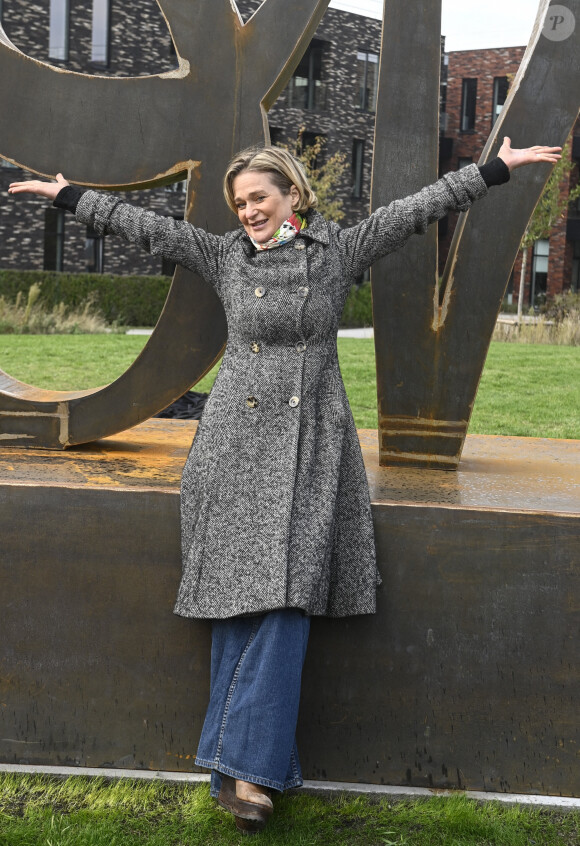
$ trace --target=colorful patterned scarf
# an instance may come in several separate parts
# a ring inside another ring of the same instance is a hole
[[[280,227],[272,237],[266,243],[259,243],[249,236],[254,246],[258,251],[262,251],[280,246],[295,238],[298,232],[307,227],[307,222],[305,218],[298,213],[293,213]]]

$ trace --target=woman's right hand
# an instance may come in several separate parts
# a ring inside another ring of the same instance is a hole
[[[56,175],[56,182],[47,182],[40,180],[29,180],[21,182],[15,182],[10,184],[8,190],[9,194],[32,193],[50,199],[52,202],[56,197],[61,189],[71,184],[63,177],[62,172]]]

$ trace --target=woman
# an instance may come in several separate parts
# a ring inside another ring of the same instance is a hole
[[[279,791],[302,784],[295,742],[301,676],[311,615],[338,616],[373,613],[378,576],[369,496],[358,438],[339,370],[336,339],[341,312],[352,283],[378,258],[402,246],[411,234],[424,232],[429,224],[452,211],[465,211],[492,186],[507,181],[511,169],[534,162],[556,162],[561,148],[537,147],[514,151],[507,137],[496,160],[480,168],[472,164],[414,195],[381,208],[357,226],[342,229],[315,212],[316,200],[299,162],[286,151],[272,147],[245,150],[231,161],[223,181],[226,200],[243,227],[222,237],[123,203],[117,195],[78,190],[58,175],[56,183],[32,181],[11,184],[9,193],[34,192],[75,213],[78,220],[102,233],[115,233],[200,274],[214,287],[223,304],[228,322],[228,346],[183,472],[181,501],[183,574],[175,609],[181,616],[212,619],[211,696],[195,762],[211,770],[211,794],[233,814],[239,829],[251,833],[263,827],[273,810],[269,790]]]

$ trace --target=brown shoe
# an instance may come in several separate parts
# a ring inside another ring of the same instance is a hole
[[[237,829],[248,834],[256,833],[264,828],[273,811],[272,804],[239,799],[236,794],[236,780],[232,777],[223,774],[220,792],[217,801],[220,806],[235,816]]]

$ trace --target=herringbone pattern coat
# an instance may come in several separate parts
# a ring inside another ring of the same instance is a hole
[[[336,341],[340,317],[351,284],[378,258],[402,246],[413,233],[423,233],[429,224],[453,210],[466,210],[488,191],[476,165],[446,176],[419,193],[380,209],[359,225],[343,229],[310,211],[307,228],[293,241],[272,250],[257,253],[243,230],[216,237],[190,225],[121,203],[117,198],[87,191],[80,200],[76,217],[101,232],[115,233],[200,274],[214,287],[224,306],[228,324],[228,345],[183,472],[181,500],[183,571],[175,612],[186,617],[221,618],[294,606],[314,615],[340,616],[374,613],[378,578],[368,486],[357,434],[339,370]]]

